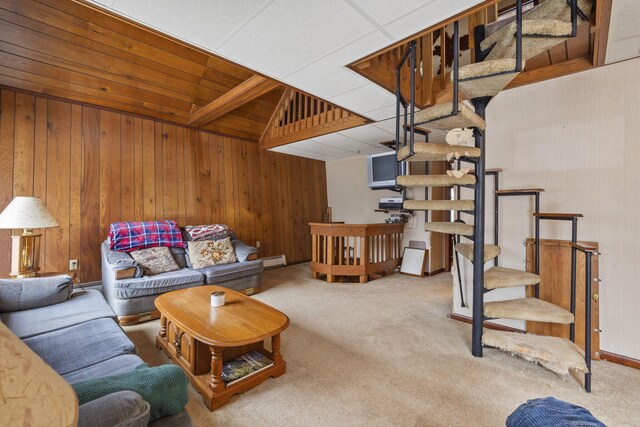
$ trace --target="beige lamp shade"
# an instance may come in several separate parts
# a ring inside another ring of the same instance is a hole
[[[40,198],[34,197],[26,197],[18,196],[13,199],[0,215],[0,229],[34,229],[55,227],[60,226],[49,212]]]

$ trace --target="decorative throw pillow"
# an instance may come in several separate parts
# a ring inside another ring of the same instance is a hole
[[[163,220],[161,221],[129,222],[123,222],[111,223],[108,238],[110,250],[129,252],[136,250],[159,246],[184,248],[184,245],[180,229],[174,220]]]
[[[215,265],[226,264],[236,262],[237,258],[230,238],[228,237],[224,239],[216,241],[202,241],[188,242],[189,255],[193,268],[203,268]]]
[[[143,270],[145,275],[153,275],[178,270],[179,268],[172,255],[168,247],[155,247],[134,251],[130,253],[131,257],[136,261]]]
[[[0,312],[6,312],[30,309],[61,303],[69,299],[73,290],[71,278],[67,275],[58,275],[60,276],[33,278],[15,279],[0,279]]]
[[[215,241],[225,239],[223,238],[231,237],[231,232],[228,227],[224,224],[212,224],[208,225],[188,226],[183,227],[190,237],[192,241],[206,241],[213,240]]]

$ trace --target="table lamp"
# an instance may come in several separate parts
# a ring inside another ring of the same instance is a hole
[[[18,196],[13,199],[0,215],[0,229],[23,229],[22,234],[11,236],[12,242],[11,265],[10,277],[14,278],[33,277],[37,276],[39,270],[40,240],[41,234],[34,234],[32,229],[49,228],[60,226],[49,212],[40,198]]]

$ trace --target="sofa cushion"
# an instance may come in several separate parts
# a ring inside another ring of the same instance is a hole
[[[145,275],[154,275],[174,271],[180,268],[175,261],[168,247],[154,247],[130,252],[131,257],[140,265]]]
[[[219,265],[198,269],[198,271],[205,275],[205,284],[216,284],[261,273],[264,270],[262,261],[258,260],[253,261],[239,262],[229,264]]]
[[[79,406],[78,427],[147,427],[150,417],[150,405],[138,393],[127,390],[109,394]]]
[[[133,344],[113,319],[102,318],[86,322],[55,331],[31,337],[22,341],[27,345],[59,374],[63,375],[101,362],[120,355],[134,352],[135,348]]]
[[[206,241],[188,242],[189,258],[193,267],[197,269],[217,265],[233,263],[237,261],[234,249],[230,237],[216,241]]]
[[[53,331],[75,325],[90,320],[101,318],[115,318],[116,314],[107,303],[101,293],[95,289],[72,292],[70,299],[62,303],[28,310],[4,313],[0,315],[2,322],[8,326],[18,337],[22,339],[47,332]]]
[[[71,278],[67,275],[58,275],[60,276],[17,279],[0,279],[0,312],[10,312],[47,306],[60,303],[68,299],[72,291],[72,287]]]
[[[237,239],[232,241],[232,242],[237,259],[240,263],[246,261],[250,254],[258,254],[258,249],[254,247],[248,245],[242,241]]]
[[[194,425],[189,415],[185,409],[179,413],[171,416],[166,416],[158,419],[149,423],[149,427],[193,427]]]
[[[70,372],[61,376],[70,384],[115,375],[126,373],[132,371],[138,366],[144,363],[140,357],[134,354],[123,354],[92,365],[85,368]]]
[[[138,278],[125,279],[114,282],[114,298],[123,299],[160,294],[197,285],[202,284],[204,279],[201,273],[186,268],[152,276],[145,276]]]

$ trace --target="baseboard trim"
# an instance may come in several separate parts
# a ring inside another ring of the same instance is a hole
[[[601,359],[628,367],[636,369],[640,369],[640,360],[621,355],[601,350],[600,355]]]
[[[433,276],[435,275],[446,271],[445,268],[442,268],[429,272],[426,273],[427,276]]]
[[[483,326],[489,329],[510,332],[525,333],[525,331],[518,329],[498,324],[487,321],[484,321]],[[452,319],[459,321],[470,324],[472,323],[472,318],[464,315],[456,314],[453,313],[448,316]]]

